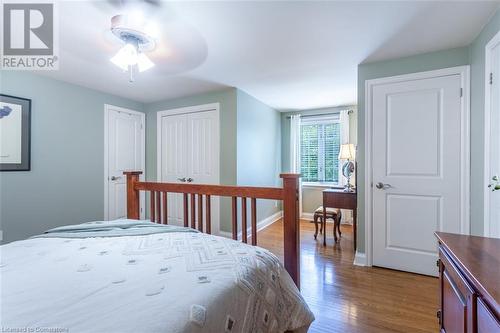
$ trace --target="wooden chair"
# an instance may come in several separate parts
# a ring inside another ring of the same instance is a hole
[[[334,222],[334,226],[333,230],[335,236],[335,232],[338,231],[339,237],[341,236],[340,225],[341,219],[342,217],[341,210],[336,208],[326,208],[326,219],[332,219]],[[320,233],[322,233],[324,228],[326,233],[326,221],[323,221],[323,206],[319,206],[315,211],[313,217],[315,225],[315,230],[314,239],[317,239],[318,229],[318,219],[320,222]]]

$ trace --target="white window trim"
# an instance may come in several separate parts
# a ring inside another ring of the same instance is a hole
[[[339,183],[331,182],[303,182],[302,185],[303,187],[310,188],[333,188],[331,187],[338,188],[344,188],[340,186]]]
[[[314,125],[321,124],[321,125],[338,123],[342,126],[340,119],[340,113],[335,113],[330,116],[322,116],[307,118],[301,120],[301,127],[305,125]],[[307,182],[303,181],[302,184],[303,187],[323,187],[327,188],[332,187],[340,187],[341,185],[340,181],[341,171],[340,160],[338,169],[339,175],[339,182],[331,182],[319,181],[315,182],[311,181]],[[323,144],[324,138],[319,136],[318,142],[320,153],[319,151],[318,162],[320,164],[325,164],[320,162],[320,160],[324,160]],[[318,173],[323,173],[324,178],[324,169],[320,169],[318,165]]]

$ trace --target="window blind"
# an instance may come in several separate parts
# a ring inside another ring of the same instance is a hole
[[[338,156],[340,148],[340,124],[337,117],[336,119],[329,118],[327,119],[317,119],[306,122],[301,126],[301,166],[302,180],[305,182],[325,182],[338,183],[338,171],[339,165]]]

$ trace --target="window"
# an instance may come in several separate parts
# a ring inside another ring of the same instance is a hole
[[[326,118],[312,118],[303,120],[301,126],[301,168],[302,180],[305,182],[312,182],[331,183],[338,184],[339,180],[339,163],[338,156],[340,148],[341,126],[338,116]]]

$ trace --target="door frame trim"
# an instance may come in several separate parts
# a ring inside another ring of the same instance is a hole
[[[490,103],[491,95],[489,87],[489,76],[491,72],[491,55],[493,48],[500,44],[500,31],[486,44],[485,49],[485,69],[484,76],[485,100],[484,108],[485,106],[484,131],[484,193],[483,191],[484,199],[484,221],[483,223],[484,227],[483,234],[486,238],[490,236],[490,218],[489,214],[490,204],[490,189],[487,187],[490,182],[490,161],[489,154],[490,150],[491,114],[491,108]]]
[[[217,130],[218,142],[216,149],[217,149],[218,158],[216,160],[217,164],[216,171],[216,183],[220,185],[220,163],[221,149],[220,134],[221,130],[220,125],[220,103],[213,103],[197,105],[157,111],[157,116],[156,123],[157,121],[156,136],[156,150],[157,168],[156,177],[157,181],[161,181],[161,174],[162,162],[161,153],[162,125],[161,121],[162,117],[176,115],[202,112],[207,111],[215,111],[218,122]],[[221,212],[219,200],[219,219],[213,223],[212,224],[212,232],[218,235],[220,232],[220,218]]]
[[[141,130],[142,148],[141,160],[143,174],[139,176],[142,182],[145,178],[146,174],[145,163],[146,165],[145,154],[145,150],[146,146],[145,137],[146,122],[145,113],[143,112],[133,110],[108,104],[104,104],[104,179],[104,219],[106,222],[109,218],[108,211],[109,206],[108,197],[109,193],[108,182],[109,175],[108,174],[108,168],[109,164],[108,157],[109,150],[108,143],[108,134],[109,116],[110,110],[115,110],[121,112],[137,115],[141,116],[141,120],[142,130]],[[141,207],[145,207],[145,196],[143,193],[140,198]],[[145,219],[145,211],[143,208],[140,213],[141,219]]]
[[[372,91],[375,86],[383,84],[422,79],[440,77],[454,75],[460,75],[463,89],[462,100],[461,121],[462,125],[461,132],[461,145],[460,149],[461,159],[460,176],[461,174],[460,197],[461,201],[460,224],[461,233],[466,234],[470,234],[470,196],[469,192],[470,186],[470,65],[406,74],[388,77],[373,79],[365,81],[365,160],[364,164],[365,170],[364,183],[365,191],[364,195],[365,203],[365,209],[363,213],[365,224],[365,248],[366,262],[367,266],[372,266],[373,258],[373,219],[372,188],[373,190],[372,167],[372,131],[373,125],[372,112]]]

